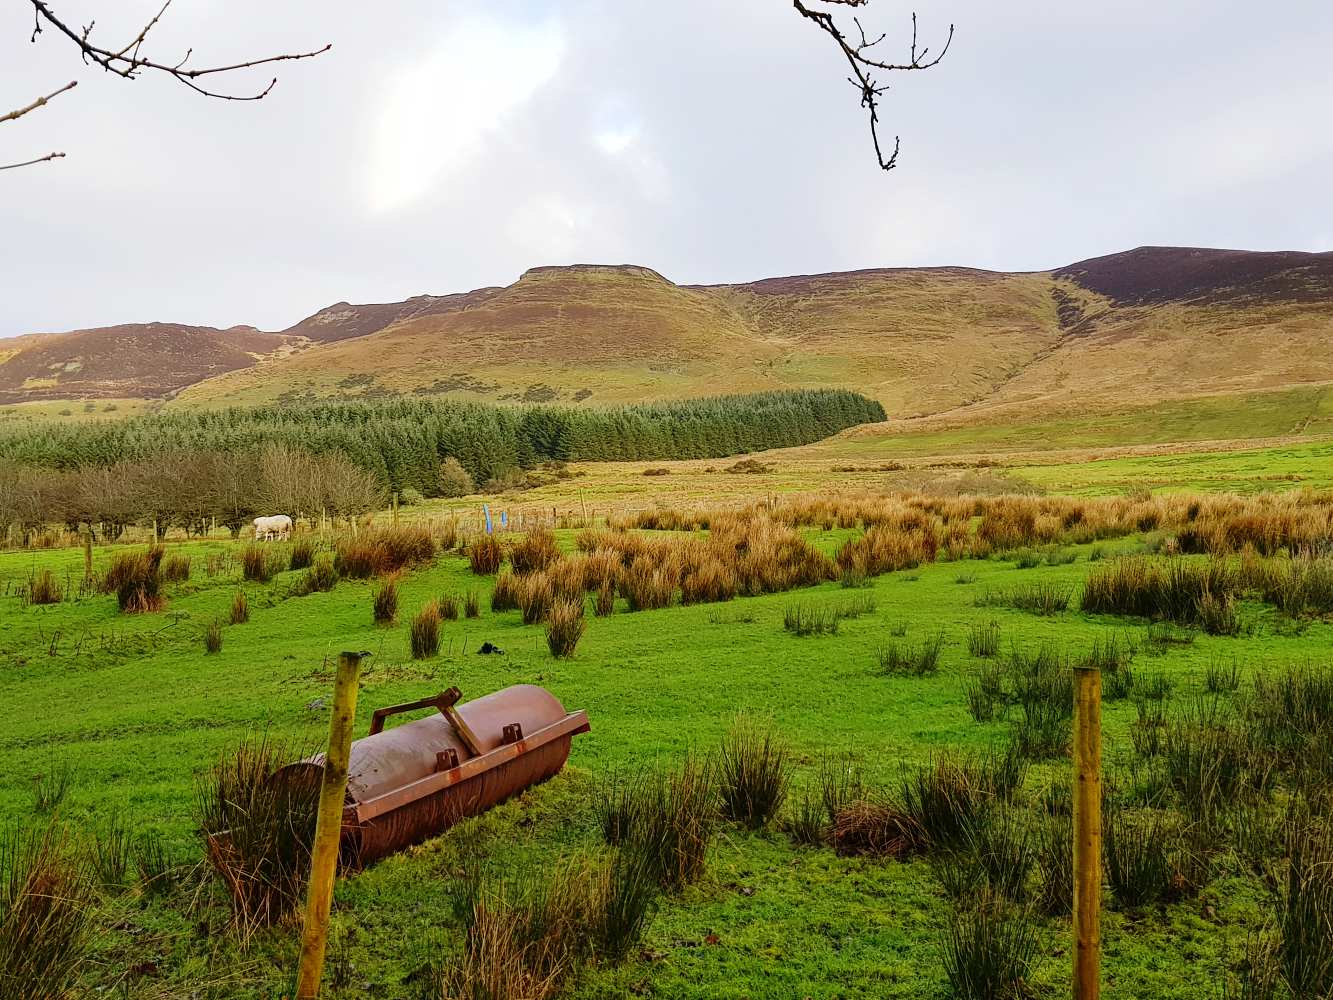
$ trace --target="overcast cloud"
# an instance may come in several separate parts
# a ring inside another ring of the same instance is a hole
[[[834,48],[782,0],[571,0],[563,2],[176,0],[151,42],[162,59],[193,44],[200,64],[333,43],[331,54],[281,68],[274,93],[257,105],[206,101],[165,77],[127,82],[81,65],[73,48],[49,30],[33,46],[27,3],[5,0],[0,12],[0,113],[76,77],[80,87],[19,121],[0,125],[0,163],[64,149],[66,160],[0,174],[0,335],[152,320],[279,329],[334,301],[384,301],[511,282],[530,265],[579,262],[644,263],[685,284],[866,267],[959,264],[1010,270],[1041,269],[1146,243],[1324,251],[1333,243],[1333,72],[1333,5],[1321,0],[1165,0],[1081,4],[1060,0],[924,0],[918,7],[924,41],[934,43],[956,21],[954,49],[936,70],[897,78],[883,109],[887,134],[902,133],[901,167],[886,176],[875,167],[865,120]],[[81,25],[94,16],[107,42],[133,34],[159,2],[66,0],[55,9]],[[905,45],[909,9],[895,0],[873,0],[866,21]]]

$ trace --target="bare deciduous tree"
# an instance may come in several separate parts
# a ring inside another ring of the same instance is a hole
[[[912,13],[912,34],[908,60],[899,64],[879,58],[877,46],[887,37],[887,33],[869,36],[857,15],[850,16],[855,28],[855,41],[839,24],[833,8],[867,8],[871,0],[810,0],[810,6],[800,0],[793,0],[794,7],[799,14],[813,23],[834,40],[852,71],[847,80],[860,92],[861,104],[868,112],[873,145],[879,166],[886,171],[896,167],[900,146],[899,137],[895,135],[892,152],[885,157],[879,134],[879,100],[888,89],[888,84],[881,81],[880,74],[902,71],[924,70],[936,66],[948,51],[954,37],[954,25],[950,24],[943,48],[931,59],[929,48],[918,48],[917,15]]]
[[[95,20],[78,28],[56,14],[51,4],[45,0],[29,0],[33,8],[34,26],[30,41],[34,42],[49,29],[75,46],[79,51],[84,64],[100,66],[105,71],[128,80],[136,79],[146,71],[160,73],[172,78],[205,97],[231,101],[257,101],[267,96],[277,82],[276,76],[260,89],[247,92],[233,92],[214,88],[211,81],[257,67],[285,61],[309,59],[330,50],[330,43],[316,50],[267,56],[235,62],[201,67],[192,65],[193,47],[189,48],[177,62],[154,59],[144,49],[148,37],[166,12],[173,0],[166,0],[156,15],[122,46],[108,47],[93,39]],[[76,87],[77,81],[71,82],[5,114],[0,114],[0,124],[11,122],[43,107],[54,98]],[[1,171],[64,158],[64,152],[54,152],[19,162],[0,165]]]

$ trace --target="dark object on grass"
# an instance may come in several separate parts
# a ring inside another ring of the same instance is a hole
[[[503,655],[504,651],[499,647],[489,641],[485,641],[477,651],[478,655],[491,655],[489,654]]]

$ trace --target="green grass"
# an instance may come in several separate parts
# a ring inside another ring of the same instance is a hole
[[[1239,440],[1294,435],[1326,436],[1333,431],[1333,394],[1323,385],[1254,393],[1241,393],[1176,400],[1115,410],[1043,417],[1040,413],[990,422],[981,414],[964,426],[940,429],[892,420],[878,428],[836,438],[820,449],[847,458],[866,459],[869,452],[879,450],[907,457],[1068,449],[1084,449],[1191,442]]]
[[[893,783],[903,762],[920,762],[945,749],[982,749],[1007,733],[1007,722],[973,723],[963,690],[976,667],[967,650],[968,629],[976,622],[998,621],[1004,640],[1032,650],[1048,639],[1080,653],[1112,631],[1142,635],[1142,623],[1069,611],[1046,618],[1003,607],[975,607],[976,593],[1038,582],[1076,588],[1088,570],[1088,546],[1071,565],[1015,569],[1011,559],[934,564],[873,580],[874,613],[841,621],[837,635],[801,642],[782,632],[783,612],[795,600],[835,604],[846,596],[835,581],[801,593],[631,614],[592,619],[572,661],[552,659],[539,626],[523,627],[516,612],[492,614],[484,590],[479,619],[442,622],[440,656],[423,662],[409,659],[410,614],[388,628],[370,624],[370,582],[341,582],[332,592],[282,600],[297,574],[279,573],[270,584],[239,584],[237,568],[211,579],[203,569],[208,552],[239,552],[239,544],[213,541],[170,545],[194,556],[196,571],[188,583],[170,587],[164,612],[121,617],[111,596],[25,608],[14,595],[0,596],[0,702],[7,709],[0,733],[0,823],[30,816],[35,776],[68,765],[72,783],[58,814],[81,827],[97,828],[116,816],[133,817],[136,831],[157,831],[173,857],[198,857],[190,816],[195,774],[244,736],[261,731],[308,746],[325,738],[334,659],[340,649],[372,649],[358,704],[358,735],[374,709],[458,685],[469,699],[514,683],[539,683],[591,717],[592,733],[576,738],[570,764],[559,778],[432,842],[339,883],[330,961],[355,965],[345,996],[412,997],[404,977],[459,937],[449,900],[460,867],[479,850],[504,870],[595,850],[600,838],[592,803],[598,778],[717,745],[739,709],[772,720],[797,765],[793,793],[815,779],[821,750],[849,751],[874,780]],[[945,997],[938,942],[951,912],[928,864],[841,859],[826,849],[795,848],[780,834],[728,828],[714,846],[704,881],[665,901],[643,947],[623,966],[593,969],[568,992],[581,999],[622,997],[645,989],[657,997]],[[263,932],[245,952],[223,934],[220,902],[192,915],[184,892],[106,905],[86,985],[110,986],[138,962],[153,961],[160,972],[150,985],[203,986],[205,997],[276,997],[295,963],[298,935],[290,928]],[[1211,883],[1199,900],[1134,917],[1105,914],[1105,976],[1126,996],[1213,1000],[1216,980],[1258,919],[1259,891],[1253,882],[1231,877]],[[1203,688],[1210,663],[1235,658],[1244,677],[1258,666],[1333,660],[1333,624],[1318,620],[1297,633],[1268,608],[1245,604],[1256,630],[1243,638],[1200,637],[1149,662],[1172,681],[1175,702]],[[939,673],[927,678],[883,676],[875,656],[900,621],[910,642],[945,633]],[[480,585],[461,557],[448,555],[401,580],[401,607]],[[1059,995],[1068,983],[1068,927],[1057,920],[1042,921],[1034,986]],[[0,595],[36,567],[81,576],[82,553],[70,550],[0,553]],[[1128,759],[1135,707],[1128,700],[1105,705],[1107,759]],[[238,585],[249,594],[250,622],[225,627],[221,652],[205,657],[200,636],[208,621],[226,621]],[[1035,766],[1027,784],[1032,797],[1068,766],[1058,762]],[[483,639],[508,651],[502,658],[473,655]],[[815,536],[830,552],[847,533]],[[959,573],[975,574],[975,585],[959,587]]]

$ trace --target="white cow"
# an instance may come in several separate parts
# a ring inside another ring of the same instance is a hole
[[[284,540],[289,539],[293,525],[292,518],[286,515],[256,517],[253,522],[255,532],[254,537],[255,541],[275,539]]]

